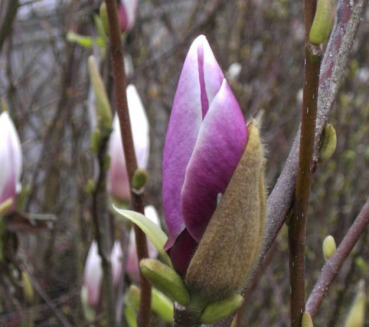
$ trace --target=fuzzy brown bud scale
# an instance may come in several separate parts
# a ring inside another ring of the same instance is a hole
[[[248,125],[249,139],[247,145],[238,165],[216,210],[207,227],[204,235],[195,254],[190,263],[186,276],[186,282],[190,288],[201,293],[205,297],[209,299],[221,299],[233,293],[239,292],[246,283],[250,272],[260,251],[263,239],[265,220],[265,210],[266,199],[264,181],[264,169],[265,163],[263,147],[259,135],[257,123],[254,119]]]

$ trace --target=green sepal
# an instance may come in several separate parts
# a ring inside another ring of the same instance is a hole
[[[171,261],[168,255],[164,250],[164,247],[166,243],[168,238],[166,234],[153,222],[142,214],[133,211],[127,210],[123,210],[116,207],[113,202],[113,208],[117,214],[116,217],[117,222],[121,222],[127,219],[131,221],[137,225],[146,235],[158,251],[159,253],[167,264],[171,265]]]
[[[233,294],[221,300],[211,302],[206,306],[201,315],[200,320],[203,324],[211,324],[219,321],[227,317],[232,314],[238,309],[242,306],[244,299],[240,294]]]
[[[155,288],[162,292],[172,300],[186,306],[190,303],[190,297],[189,292],[182,279],[172,268],[164,264],[157,260],[153,259],[143,259],[140,263],[140,267],[141,271],[146,278],[146,279],[150,281]]]

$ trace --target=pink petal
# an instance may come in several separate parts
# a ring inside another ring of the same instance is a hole
[[[196,145],[186,171],[186,176],[182,191],[182,211],[186,226],[192,237],[199,243],[208,223],[215,210],[217,203],[218,194],[223,194],[244,151],[248,138],[246,124],[241,110],[235,98],[226,81],[224,79],[222,86],[219,92],[215,97],[202,124],[197,140]]]

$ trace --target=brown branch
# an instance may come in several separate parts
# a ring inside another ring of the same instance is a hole
[[[98,247],[98,251],[101,258],[101,263],[103,271],[103,287],[106,305],[109,326],[114,326],[115,322],[115,301],[113,283],[111,257],[112,239],[111,235],[110,220],[108,214],[108,207],[107,209],[108,200],[106,188],[106,171],[105,167],[107,147],[109,139],[109,135],[104,135],[101,140],[97,156],[98,164],[98,177],[92,199],[92,213]]]
[[[121,41],[120,30],[118,20],[117,5],[115,0],[106,0],[107,12],[108,12],[110,33],[109,37],[110,41],[110,47],[115,89],[115,97],[118,115],[120,124],[124,151],[129,179],[131,185],[133,175],[137,168],[137,162],[134,147],[130,122],[127,99],[126,92],[126,81],[125,70],[123,60],[123,46]],[[141,288],[141,300],[138,315],[138,327],[146,327],[150,326],[151,304],[151,286],[140,272]],[[145,234],[136,226],[134,227],[136,238],[137,252],[139,261],[144,258],[148,257],[148,252],[146,238]],[[133,210],[144,214],[143,195],[131,192]]]
[[[342,241],[334,255],[327,261],[322,270],[321,274],[312,291],[307,302],[306,309],[312,316],[315,316],[324,298],[327,294],[328,288],[332,283],[342,266],[344,262],[361,236],[364,232],[369,223],[369,199],[368,199],[351,227]]]
[[[312,169],[314,146],[319,80],[319,76],[321,61],[321,54],[318,47],[311,45],[309,39],[309,35],[316,9],[316,0],[313,1],[305,0],[305,61],[304,70],[303,101],[301,115],[301,128],[300,141],[299,162],[296,186],[293,212],[289,226],[289,260],[290,282],[290,314],[291,326],[296,327],[300,327],[302,314],[305,307],[305,258],[306,226],[312,176]],[[314,50],[318,50],[315,55]]]
[[[363,14],[369,0],[358,0],[354,1],[346,0],[339,0],[337,7],[337,14],[334,27],[322,62],[319,85],[318,103],[318,107],[315,136],[315,152],[313,166],[315,170],[318,146],[329,115],[333,108],[333,104],[344,77],[347,61]],[[300,144],[300,132],[298,132],[295,138],[290,152],[281,174],[268,199],[267,206],[267,222],[266,235],[263,248],[260,255],[254,271],[254,278],[256,278],[260,266],[267,253],[277,236],[279,231],[292,207],[298,168],[298,156]],[[229,326],[232,320],[231,317],[227,319],[227,324],[223,320],[221,323],[212,325],[218,327]],[[251,278],[249,283],[252,283],[253,278]]]
[[[16,17],[17,12],[19,7],[19,0],[9,0],[8,2],[8,6],[4,19],[2,26],[0,28],[0,53],[2,48],[2,47],[6,38],[11,31],[12,25]]]

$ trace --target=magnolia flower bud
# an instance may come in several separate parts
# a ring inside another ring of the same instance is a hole
[[[125,32],[130,30],[133,26],[135,22],[136,16],[137,4],[137,0],[121,0],[119,5],[118,8],[118,14],[120,25],[122,32]]]
[[[20,180],[22,164],[22,154],[20,141],[17,132],[8,112],[6,111],[0,114],[0,192],[0,200],[1,214],[4,215],[14,210],[15,210],[17,192],[21,188],[20,184]]]
[[[186,276],[186,281],[190,288],[202,293],[206,298],[220,299],[238,291],[244,286],[261,248],[263,237],[266,210],[265,205],[264,172],[264,153],[256,121],[252,120],[248,125],[249,138],[246,148],[221,200],[208,225],[199,246],[190,263]]]

